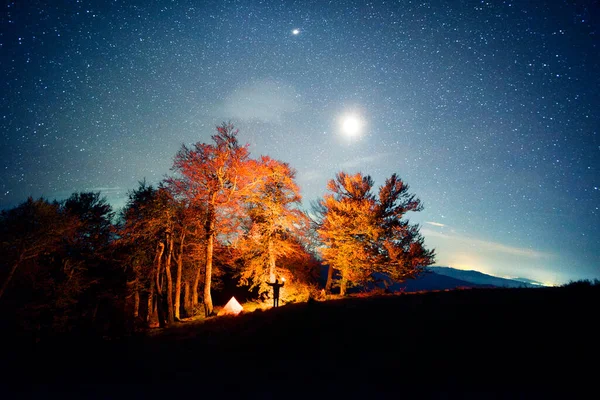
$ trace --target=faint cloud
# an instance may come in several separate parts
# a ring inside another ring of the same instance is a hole
[[[87,188],[82,191],[85,192],[101,192],[105,194],[110,193],[119,193],[123,189],[119,187],[93,187],[91,188]]]
[[[248,84],[237,89],[228,96],[223,103],[218,106],[217,113],[221,116],[225,115],[229,119],[279,124],[283,121],[285,115],[291,113],[298,111],[300,107],[298,100],[299,96],[292,86],[271,80],[265,80]]]
[[[343,168],[355,168],[366,164],[370,164],[386,157],[392,153],[380,153],[378,154],[361,157],[355,159],[342,162],[340,165]]]
[[[313,181],[321,179],[324,177],[324,174],[318,170],[312,170],[298,171],[297,173],[298,179],[299,181],[303,181],[305,182],[309,181]]]
[[[501,243],[472,238],[467,236],[453,235],[425,228],[421,229],[421,233],[426,236],[442,238],[450,241],[457,242],[488,251],[498,252],[507,254],[532,258],[549,258],[553,256],[552,254],[538,251],[531,249],[505,245]]]
[[[446,227],[446,225],[441,223],[430,221],[425,221],[425,223],[431,225],[439,227]]]

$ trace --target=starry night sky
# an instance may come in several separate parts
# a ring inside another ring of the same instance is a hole
[[[326,182],[340,170],[370,174],[378,185],[396,171],[425,204],[425,211],[407,216],[420,224],[428,246],[437,249],[437,264],[476,270],[501,276],[522,277],[553,284],[600,277],[600,113],[600,7],[597,1],[244,1],[27,1],[5,2],[1,14],[0,209],[15,206],[30,196],[63,199],[75,191],[100,190],[116,208],[123,205],[127,194],[142,178],[154,184],[170,173],[173,157],[183,143],[208,142],[220,122],[231,121],[240,129],[240,142],[248,142],[253,156],[264,154],[290,163],[297,171],[305,206],[325,193]],[[359,136],[349,137],[340,130],[340,117],[352,114],[364,123]]]

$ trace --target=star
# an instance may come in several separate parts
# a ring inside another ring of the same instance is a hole
[[[452,15],[452,23],[438,24],[437,9],[422,8],[419,1],[400,5],[372,2],[359,22],[352,2],[280,2],[260,8],[260,14],[246,1],[235,14],[218,2],[199,2],[193,9],[177,2],[150,2],[131,30],[132,15],[141,15],[135,5],[123,2],[81,10],[78,3],[47,7],[41,15],[34,2],[21,2],[0,24],[12,42],[2,49],[10,63],[0,63],[0,76],[4,76],[0,123],[0,209],[14,207],[31,196],[62,200],[74,192],[101,189],[115,209],[126,205],[128,193],[145,177],[156,187],[170,170],[179,143],[209,142],[215,126],[230,120],[240,129],[239,141],[252,147],[251,156],[268,155],[297,169],[304,208],[327,192],[327,182],[345,168],[371,175],[378,186],[394,172],[404,178],[427,207],[413,217],[446,225],[423,224],[425,243],[436,250],[439,266],[473,262],[473,268],[556,283],[599,276],[600,224],[598,166],[599,141],[592,128],[600,125],[599,100],[600,74],[596,74],[597,46],[591,20],[575,2],[562,4],[560,16],[534,2],[520,2],[518,14],[510,5],[474,8],[456,1],[444,8],[444,15]],[[532,32],[522,32],[523,14],[540,16],[527,22]],[[174,26],[162,35],[152,35],[155,27]],[[422,16],[422,22],[413,24],[412,15]],[[576,206],[569,207],[568,198],[577,199]],[[28,15],[27,24],[16,23]],[[440,40],[452,36],[451,44]]]

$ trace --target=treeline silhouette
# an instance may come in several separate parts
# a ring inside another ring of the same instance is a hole
[[[374,194],[374,182],[368,175],[339,173],[328,184],[328,193],[313,205],[311,216],[301,208],[300,190],[295,179],[295,170],[286,163],[264,156],[252,159],[247,146],[238,142],[238,132],[231,123],[222,123],[210,142],[181,147],[175,156],[171,175],[155,186],[142,182],[129,192],[126,207],[116,212],[99,192],[74,193],[64,201],[31,198],[0,213],[0,308],[3,332],[27,341],[38,341],[57,335],[90,335],[115,337],[153,326],[167,327],[175,321],[201,314],[207,317],[214,314],[213,293],[227,295],[240,286],[254,298],[266,301],[270,295],[269,284],[279,278],[287,279],[283,302],[296,302],[319,296],[322,290],[346,295],[347,288],[371,281],[378,272],[397,280],[413,278],[434,261],[434,252],[426,248],[418,227],[404,219],[406,212],[422,210],[421,203],[400,178],[393,174]],[[324,289],[318,286],[317,276],[322,266],[328,266],[329,273]]]

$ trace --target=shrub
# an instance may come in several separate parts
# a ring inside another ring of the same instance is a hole
[[[570,281],[569,283],[562,285],[562,287],[571,288],[587,288],[596,286],[600,286],[600,280],[596,279],[592,280],[584,279],[586,280]]]

